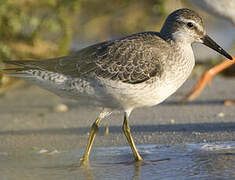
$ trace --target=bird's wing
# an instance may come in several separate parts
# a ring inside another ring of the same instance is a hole
[[[155,76],[161,76],[162,72],[163,72],[162,63],[167,57],[167,52],[161,50],[163,49],[167,50],[169,45],[154,32],[147,32],[136,34],[119,39],[100,43],[87,47],[70,55],[53,59],[41,60],[10,61],[3,61],[6,63],[17,65],[19,66],[18,71],[32,69],[38,69],[60,73],[73,77],[93,77],[95,76],[114,80],[115,81],[121,81],[125,83],[137,84],[147,80]]]

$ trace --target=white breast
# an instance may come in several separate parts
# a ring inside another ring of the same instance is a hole
[[[177,59],[174,55],[173,59],[168,59],[164,67],[164,72],[161,77],[156,77],[151,79],[146,82],[138,84],[129,84],[120,82],[116,82],[108,81],[104,79],[102,80],[105,85],[106,92],[118,102],[124,109],[128,109],[145,106],[152,106],[160,103],[175,92],[186,80],[189,76],[194,66],[195,62],[194,56],[191,45],[185,45],[180,50],[181,52]]]

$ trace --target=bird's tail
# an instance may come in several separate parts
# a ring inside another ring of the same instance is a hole
[[[32,60],[30,64],[30,61],[26,60],[21,60],[17,61],[13,60],[2,60],[4,67],[0,67],[0,73],[4,74],[8,76],[19,77],[23,77],[30,76],[30,74],[26,72],[33,69],[37,69],[39,68],[31,63],[33,62]]]

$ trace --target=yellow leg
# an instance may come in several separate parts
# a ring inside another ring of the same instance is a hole
[[[110,114],[110,112],[109,112],[105,110],[104,110],[95,121],[92,126],[91,129],[87,144],[86,149],[83,156],[80,160],[80,163],[83,164],[87,164],[89,160],[89,156],[90,152],[91,149],[95,138],[98,131],[99,127],[100,124],[102,119],[106,116]]]
[[[140,161],[143,160],[141,156],[140,155],[137,150],[131,134],[130,127],[128,123],[128,117],[127,113],[125,113],[124,118],[124,120],[122,128],[124,133],[131,148],[133,152],[134,157],[136,161]]]

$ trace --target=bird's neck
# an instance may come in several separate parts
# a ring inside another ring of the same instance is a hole
[[[193,52],[192,48],[190,44],[183,44],[179,46],[173,42],[172,43],[172,55],[170,55],[166,62],[166,64],[164,64],[165,68],[165,72],[167,72],[162,78],[167,80],[167,84],[170,84],[177,89],[178,88],[184,83],[191,73],[195,64],[195,61]]]
[[[173,65],[166,67],[171,69],[169,69],[169,71],[178,73],[179,71],[178,72],[179,67],[181,67],[180,74],[183,74],[184,78],[181,79],[184,79],[189,76],[194,66],[195,62],[194,55],[191,44],[192,44],[192,40],[188,33],[186,33],[182,31],[178,31],[177,28],[173,28],[169,26],[169,22],[168,24],[165,23],[160,32],[161,37],[166,41],[172,46],[172,52],[175,54],[171,56],[175,58],[169,58],[167,62],[168,64],[172,64]],[[173,73],[173,77],[177,76],[179,75]]]
[[[195,64],[195,59],[192,47],[190,43],[186,43],[183,41],[178,41],[173,43],[175,44],[173,45],[175,53],[176,52],[178,52],[178,57],[177,55],[176,59],[178,66],[182,67],[182,71],[185,76],[186,79],[190,74]]]

